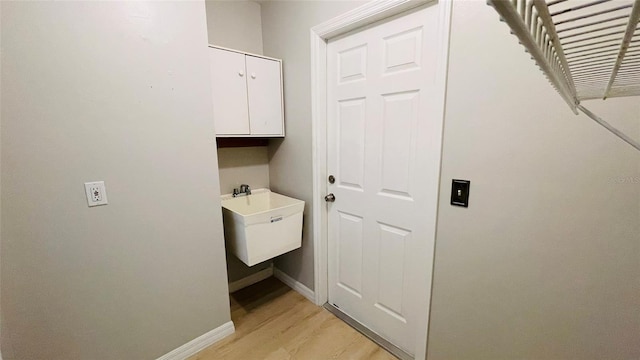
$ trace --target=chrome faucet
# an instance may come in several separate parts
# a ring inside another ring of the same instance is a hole
[[[232,196],[235,197],[237,197],[243,194],[247,195],[251,195],[251,190],[248,184],[241,184],[239,188],[235,188],[234,187]]]

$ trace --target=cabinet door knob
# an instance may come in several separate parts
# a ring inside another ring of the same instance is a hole
[[[241,78],[242,77],[244,76],[244,72],[243,71],[239,71],[238,74]]]
[[[252,73],[251,76],[252,79],[255,79],[256,78],[256,74],[254,73]]]

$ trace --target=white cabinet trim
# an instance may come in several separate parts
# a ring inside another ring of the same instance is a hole
[[[280,59],[269,57],[262,55],[251,53],[246,52],[239,50],[224,47],[210,44],[209,43],[208,47],[213,48],[234,52],[242,54],[261,58],[269,60],[277,61],[282,62],[282,60]]]

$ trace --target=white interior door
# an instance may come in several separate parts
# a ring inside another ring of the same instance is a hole
[[[328,192],[335,194],[335,202],[328,204],[328,254],[329,302],[360,323],[410,354],[416,354],[417,336],[426,337],[435,233],[442,124],[442,85],[436,81],[438,64],[438,5],[433,5],[402,16],[382,21],[362,30],[329,42],[327,49],[327,114],[328,174],[335,175],[335,184],[328,184]]]

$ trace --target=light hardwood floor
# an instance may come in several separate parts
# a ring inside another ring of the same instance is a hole
[[[367,359],[384,360],[396,358],[323,308],[315,305],[276,279],[270,278],[259,283],[239,291],[231,295],[231,316],[236,329],[234,334],[193,356],[188,360],[216,360],[220,359],[247,360],[270,360],[293,359],[309,360],[336,359]]]

